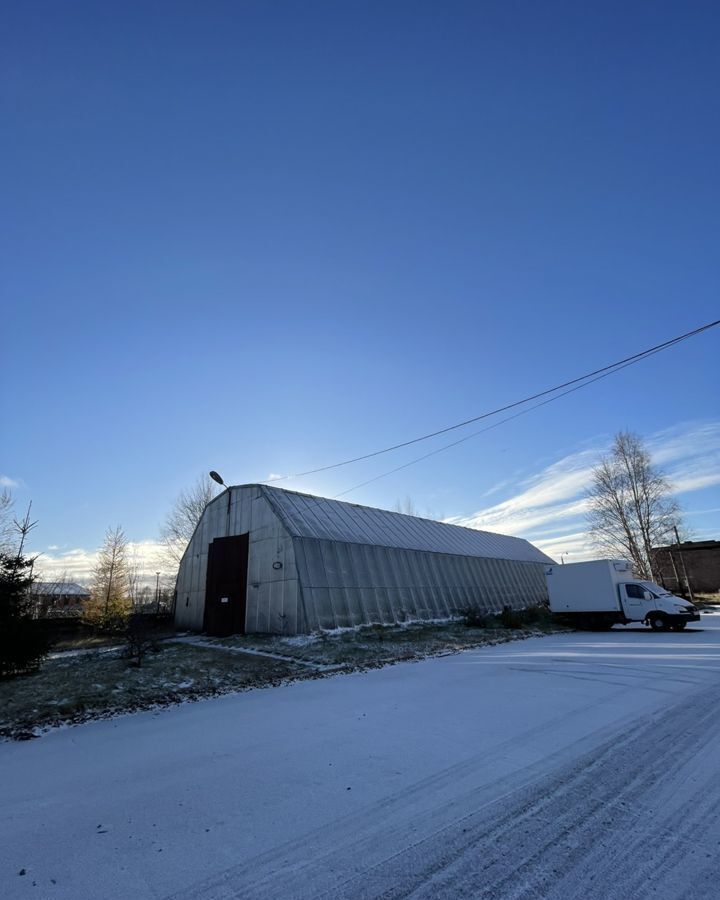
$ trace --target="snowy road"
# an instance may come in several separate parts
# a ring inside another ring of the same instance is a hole
[[[628,898],[717,898],[720,870],[720,617],[704,616],[699,626],[684,633],[657,634],[642,629],[552,636],[358,674],[302,682],[54,732],[32,743],[0,743],[0,898],[231,900],[235,898],[552,898],[556,900]]]

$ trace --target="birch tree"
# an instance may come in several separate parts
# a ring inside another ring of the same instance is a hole
[[[7,488],[3,488],[0,492],[0,552],[10,553],[13,547],[14,530],[15,531],[12,511],[13,509],[13,499],[11,493]]]
[[[622,431],[616,435],[610,453],[602,458],[593,470],[589,499],[588,523],[590,536],[600,551],[607,555],[631,560],[638,577],[657,581],[658,573],[653,549],[667,542],[667,534],[680,523],[680,508],[671,493],[671,487],[664,473],[652,464],[648,453],[640,437],[634,433]]]

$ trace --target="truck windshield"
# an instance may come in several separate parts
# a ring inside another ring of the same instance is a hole
[[[670,595],[670,592],[656,584],[652,582],[646,581],[641,582],[641,583],[645,589],[651,592],[655,598],[656,597],[667,595]]]

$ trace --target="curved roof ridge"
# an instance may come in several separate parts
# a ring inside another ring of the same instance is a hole
[[[292,537],[335,541],[470,556],[474,556],[553,564],[553,560],[525,539],[471,528],[393,511],[325,498],[260,483],[258,485]]]

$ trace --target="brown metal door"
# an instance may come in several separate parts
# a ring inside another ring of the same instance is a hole
[[[204,620],[204,630],[209,636],[224,636],[245,632],[246,593],[249,534],[236,536],[217,538],[209,545]]]

